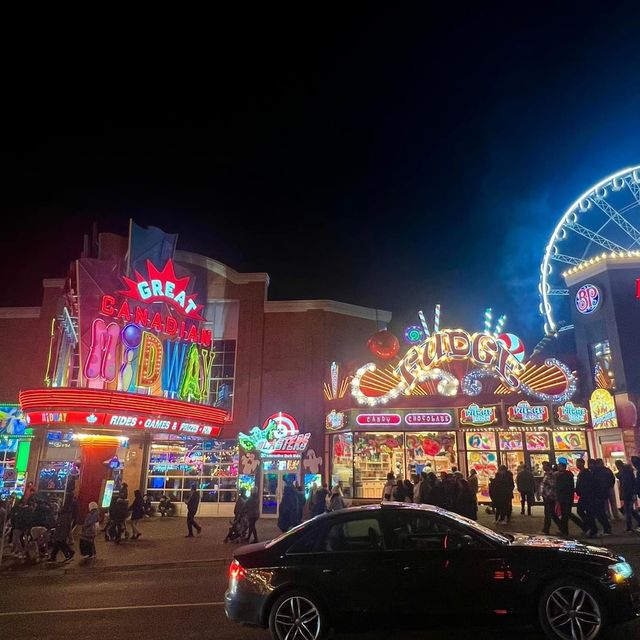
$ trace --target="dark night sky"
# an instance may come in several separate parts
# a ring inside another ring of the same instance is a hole
[[[540,258],[554,222],[577,195],[601,177],[640,160],[640,31],[636,3],[609,5],[591,13],[584,3],[513,16],[505,10],[462,9],[446,16],[421,4],[402,3],[395,11],[364,2],[316,14],[218,15],[175,28],[180,38],[163,29],[144,44],[134,31],[91,43],[92,35],[44,51],[15,71],[1,149],[5,218],[2,271],[16,276],[0,278],[1,305],[39,304],[41,277],[60,277],[81,248],[82,236],[96,220],[101,230],[125,231],[128,218],[180,234],[179,247],[209,255],[241,271],[268,271],[271,298],[329,298],[391,310],[399,320],[414,320],[416,310],[442,302],[445,323],[478,329],[485,306],[510,314],[509,327],[533,340],[541,334],[536,291]]]

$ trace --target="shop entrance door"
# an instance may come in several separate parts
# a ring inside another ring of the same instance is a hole
[[[263,517],[277,517],[279,513],[279,506],[282,499],[285,483],[292,483],[299,479],[297,473],[278,471],[263,471],[262,480],[262,494],[261,513]]]

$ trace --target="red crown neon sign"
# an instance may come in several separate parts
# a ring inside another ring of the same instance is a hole
[[[178,278],[175,273],[173,262],[170,258],[160,272],[148,259],[147,263],[148,278],[144,278],[137,270],[135,273],[137,280],[133,280],[123,275],[123,279],[129,289],[118,292],[124,295],[145,304],[157,302],[162,302],[170,304],[187,317],[196,320],[204,320],[200,312],[203,306],[195,301],[196,294],[187,294],[190,281],[190,277]]]

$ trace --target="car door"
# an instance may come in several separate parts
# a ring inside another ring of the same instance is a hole
[[[493,611],[504,608],[500,603],[503,599],[498,582],[504,583],[509,575],[500,551],[473,532],[468,530],[460,523],[434,512],[404,509],[385,512],[384,529],[387,552],[394,560],[390,567],[394,588],[399,585],[402,595],[396,602],[406,602],[406,613],[416,613],[416,596],[420,594],[420,605],[417,609],[421,615],[459,614]]]
[[[313,552],[317,582],[314,588],[320,589],[325,600],[333,611],[339,611],[344,613],[355,612],[386,611],[390,610],[389,584],[381,567],[384,550],[384,542],[380,520],[377,513],[350,513],[328,518]]]

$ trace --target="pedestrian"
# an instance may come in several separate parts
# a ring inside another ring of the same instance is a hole
[[[249,542],[252,535],[253,535],[253,542],[257,544],[258,540],[256,524],[260,516],[260,508],[258,498],[258,489],[254,486],[244,508],[244,512],[248,521],[248,528],[247,535],[244,542]]]
[[[337,511],[346,508],[346,505],[341,493],[339,486],[335,485],[333,488],[331,493],[331,497],[329,501],[328,510],[330,512]]]
[[[430,476],[424,469],[421,473],[421,479],[419,485],[419,494],[417,502],[421,504],[428,504],[430,503],[432,488],[433,490],[433,481],[437,478],[432,472]]]
[[[138,488],[134,492],[134,500],[128,509],[131,513],[130,521],[131,529],[131,536],[134,541],[140,538],[141,534],[136,525],[144,518],[144,503],[141,492]]]
[[[143,497],[143,509],[145,517],[152,517],[154,513],[154,508],[152,504],[152,500],[150,495],[147,492]]]
[[[434,472],[430,472],[427,477],[428,477],[427,489],[430,487],[427,500],[424,504],[431,504],[440,507],[445,507],[445,500],[443,483],[439,480]],[[423,483],[423,496],[425,492],[425,486]]]
[[[317,489],[314,495],[312,507],[312,516],[320,515],[326,512],[327,504],[327,498],[329,494],[328,487],[327,483],[323,483],[322,486]]]
[[[282,498],[279,506],[278,525],[279,528],[283,533],[289,530],[297,524],[298,524],[298,500],[296,492],[292,484],[288,482],[285,482]]]
[[[635,493],[635,478],[632,466],[624,463],[620,460],[616,460],[615,464],[618,471],[617,477],[619,484],[619,493],[624,512],[626,523],[626,532],[633,532],[632,518],[636,519],[636,523],[640,525],[640,518],[636,512],[634,506],[636,494]]]
[[[388,502],[393,501],[394,497],[395,485],[395,477],[392,471],[387,474],[387,480],[383,487],[382,496],[382,502]]]
[[[583,522],[572,513],[572,508],[574,499],[575,487],[573,474],[567,470],[567,464],[561,460],[558,464],[558,470],[556,473],[556,495],[560,513],[560,531],[563,536],[569,536],[568,523],[570,519],[580,527],[585,534],[586,532]]]
[[[513,499],[513,492],[514,486],[513,475],[505,465],[500,465],[493,483],[493,487],[495,494],[496,511],[495,518],[495,522],[506,523],[510,522],[511,516],[511,507]]]
[[[35,484],[31,481],[29,482],[28,482],[24,490],[22,498],[25,502],[26,503],[28,503],[31,498],[36,492],[34,485]]]
[[[393,501],[400,502],[405,502],[406,492],[404,484],[402,478],[399,477],[395,486],[393,490],[392,497]]]
[[[194,520],[199,507],[200,497],[199,493],[192,484],[187,502],[187,523],[188,533],[186,537],[193,537],[193,529],[194,527],[200,535],[202,527]]]
[[[314,516],[313,511],[313,504],[316,492],[318,488],[316,482],[311,485],[308,496],[304,504],[302,515],[302,520],[306,521]]]
[[[419,473],[421,474],[415,476],[412,497],[414,503],[419,504],[420,502],[420,496],[421,486],[424,478],[423,473]]]
[[[98,528],[99,512],[99,508],[97,502],[89,502],[89,511],[82,525],[80,536],[80,552],[83,557],[88,558],[92,558],[96,556],[96,551],[95,540]]]
[[[452,475],[456,478],[462,478],[463,476],[462,474],[459,470],[457,466],[452,466],[451,471],[451,475]]]
[[[410,479],[405,479],[404,481],[405,497],[405,501],[408,502],[413,502],[414,483],[412,483]]]
[[[294,484],[294,488],[296,495],[297,501],[297,505],[296,524],[300,524],[303,520],[303,516],[304,508],[306,502],[304,489],[297,480]]]
[[[531,516],[531,510],[534,502],[535,488],[535,478],[529,466],[523,465],[516,477],[516,484],[521,500],[521,515],[525,515],[525,502],[527,506],[527,515]]]
[[[602,525],[604,531],[602,535],[611,535],[612,531],[610,522],[607,516],[607,505],[609,501],[610,485],[610,478],[601,459],[589,460],[589,467],[592,471],[594,482],[594,494],[595,498],[594,505],[594,516],[598,522]]]
[[[128,516],[129,507],[126,499],[120,493],[113,498],[109,508],[109,516],[111,523],[111,530],[113,534],[115,542],[119,544],[122,537],[128,538],[129,536],[128,532],[126,529],[126,520]]]
[[[581,519],[583,528],[586,532],[587,537],[597,537],[597,527],[594,515],[594,504],[595,500],[594,489],[594,483],[592,473],[586,466],[584,459],[580,458],[575,462],[578,469],[578,475],[576,481],[575,492],[578,496],[577,510],[578,516]]]
[[[63,504],[63,508],[65,504],[68,505],[69,510],[71,514],[71,527],[70,534],[68,540],[69,545],[73,547],[73,531],[78,523],[78,514],[79,504],[77,498],[73,492],[66,492]]]
[[[59,512],[53,536],[53,545],[48,562],[55,563],[59,550],[65,555],[65,562],[71,561],[75,553],[68,544],[68,539],[71,533],[72,523],[72,516],[71,509],[69,504],[65,504]]]
[[[458,476],[451,474],[445,474],[442,481],[444,504],[444,508],[450,511],[455,511],[456,505],[458,501],[458,483],[457,485]]]
[[[561,523],[556,511],[556,478],[554,474],[553,469],[550,463],[546,461],[543,464],[543,477],[541,485],[541,491],[544,507],[544,520],[542,533],[550,535],[550,525],[552,520],[561,530]]]
[[[477,502],[477,495],[479,488],[479,482],[476,469],[472,469],[469,476],[467,480],[470,488],[473,493],[476,497]]]
[[[160,513],[161,517],[168,517],[172,515],[174,510],[173,504],[169,496],[163,494],[160,498],[158,506],[158,510]]]
[[[456,480],[457,487],[456,498],[456,505],[455,512],[463,516],[477,521],[477,502],[476,495],[471,488],[467,480],[461,477],[457,477]]]
[[[24,545],[24,535],[32,527],[32,517],[33,511],[29,503],[23,499],[19,499],[14,504],[9,514],[11,525],[11,534],[12,552],[15,557],[23,557],[25,552]]]
[[[608,488],[609,486],[608,498],[605,504],[607,515],[611,518],[616,521],[620,520],[620,515],[618,507],[615,488],[616,482],[616,476],[610,468],[603,463],[602,459],[598,459],[608,479]]]
[[[119,492],[120,497],[126,500],[128,500],[128,484],[125,482],[123,482],[120,487]]]

